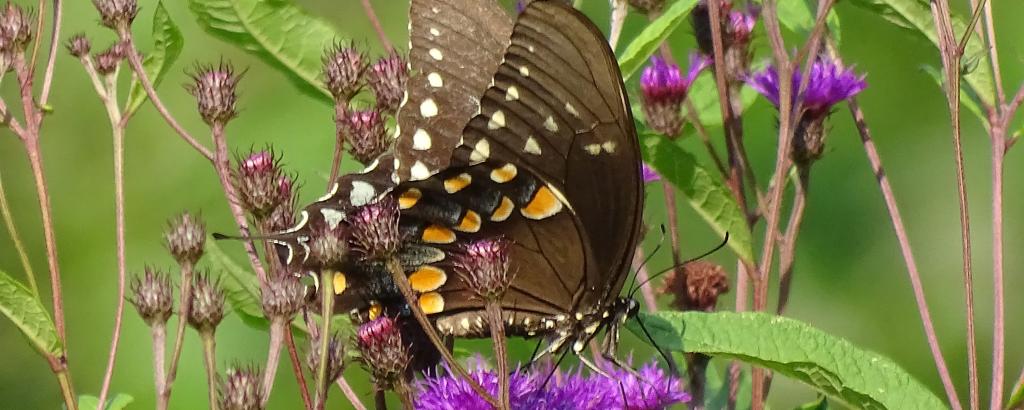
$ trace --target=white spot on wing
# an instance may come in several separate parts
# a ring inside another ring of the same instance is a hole
[[[602,144],[601,143],[601,148],[605,151],[609,153],[614,153],[617,146],[617,145],[615,141],[607,141]]]
[[[435,48],[431,48],[428,52],[428,53],[431,57],[432,58],[437,61],[442,61],[443,59],[443,55],[441,51],[439,49]]]
[[[338,210],[331,208],[322,208],[320,211],[323,216],[325,221],[330,229],[335,229],[345,217],[344,213]]]
[[[416,161],[412,167],[410,171],[411,175],[410,176],[413,181],[422,180],[429,178],[430,172],[426,165],[420,161]]]
[[[495,130],[506,126],[506,122],[504,113],[500,110],[496,110],[491,116],[487,126],[488,129]]]
[[[436,28],[430,28],[429,33],[434,36],[439,36],[440,34],[439,30]]]
[[[546,129],[551,132],[557,132],[558,130],[558,126],[553,117],[549,115],[546,119],[543,125],[545,129]]]
[[[542,150],[538,142],[535,137],[531,136],[527,139],[523,149],[525,152],[536,155],[542,155]]]
[[[574,117],[579,118],[580,116],[579,112],[577,110],[571,103],[567,102],[566,102],[565,106],[565,110]]]
[[[431,72],[427,77],[429,83],[431,87],[438,88],[443,87],[444,83],[443,79],[440,74],[435,72]]]
[[[299,219],[298,223],[294,226],[286,231],[284,233],[292,233],[297,231],[303,228],[307,224],[309,217],[308,211],[304,210],[300,212]]]
[[[487,139],[480,139],[474,146],[472,151],[470,155],[470,161],[473,165],[484,161],[488,159],[490,154],[489,143]]]
[[[422,129],[417,129],[413,136],[413,149],[418,150],[426,150],[430,149],[432,144],[431,137],[428,132]]]
[[[505,100],[508,101],[515,101],[519,99],[519,91],[517,87],[515,86],[509,86],[506,92]]]
[[[336,194],[339,187],[338,183],[334,183],[326,194],[317,199],[317,202],[322,202],[328,200]]]
[[[590,154],[595,156],[601,153],[602,149],[601,145],[599,144],[589,144],[583,146],[583,149]]]
[[[524,77],[529,77],[530,73],[530,71],[528,67],[524,65],[519,68],[519,73]]]
[[[375,189],[371,184],[357,180],[352,182],[352,185],[350,193],[350,203],[354,206],[362,206],[372,202],[376,193]]]
[[[436,104],[433,99],[429,98],[420,103],[420,112],[423,117],[428,118],[435,117],[438,113],[438,108]]]

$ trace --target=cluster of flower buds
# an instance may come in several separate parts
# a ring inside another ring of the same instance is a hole
[[[345,340],[337,334],[327,339],[327,355],[326,376],[324,382],[327,386],[334,383],[342,374],[345,368],[346,346]],[[311,346],[307,358],[307,364],[313,374],[317,374],[320,363],[320,350],[323,338],[317,337],[311,339]]]
[[[215,66],[198,66],[192,75],[193,83],[186,86],[187,91],[193,95],[197,100],[198,111],[203,119],[208,125],[222,127],[229,121],[237,116],[236,104],[237,100],[236,88],[241,76],[236,74],[232,66],[223,62]]]
[[[25,12],[20,6],[7,2],[0,11],[0,75],[7,72],[11,67],[17,54],[23,53],[32,36],[30,22],[31,18],[30,14]]]
[[[166,247],[176,261],[182,266],[194,266],[204,253],[206,234],[205,226],[202,219],[186,212],[168,221],[168,228],[164,234],[164,241]]]
[[[225,294],[218,281],[212,279],[207,275],[200,274],[195,276],[193,283],[188,318],[188,324],[201,333],[212,333],[224,317]]]
[[[511,245],[510,241],[501,237],[492,238],[479,240],[463,246],[453,262],[456,271],[468,285],[471,290],[484,300],[495,301],[502,299],[514,276],[509,274],[509,250]]]
[[[130,52],[127,44],[123,42],[118,42],[113,44],[105,50],[97,53],[93,57],[95,64],[96,71],[100,74],[105,76],[114,74],[119,67],[121,62],[127,57],[127,53]]]
[[[394,115],[401,104],[408,78],[407,60],[397,53],[393,53],[377,60],[369,69],[367,80],[375,95],[378,109],[388,114]]]
[[[361,361],[369,370],[378,386],[382,388],[388,388],[401,381],[410,362],[409,348],[403,341],[399,327],[395,320],[386,316],[382,316],[374,320],[361,325],[357,331],[356,343],[360,353]]]
[[[80,59],[88,56],[91,50],[91,43],[84,33],[78,33],[69,38],[66,43],[66,47],[69,53],[73,56]]]
[[[137,0],[93,0],[94,5],[100,14],[102,24],[107,27],[122,33],[127,31],[136,17],[139,10]]]
[[[839,62],[829,61],[817,61],[811,66],[804,91],[799,93],[803,75],[799,68],[794,71],[791,78],[791,99],[794,109],[799,106],[801,111],[794,135],[791,155],[796,165],[807,166],[820,158],[823,152],[826,134],[824,122],[830,113],[833,106],[856,95],[865,89],[867,85],[863,76],[859,76],[851,69],[844,68]],[[769,67],[748,77],[746,83],[766,97],[778,109],[781,96],[779,75],[775,67]]]
[[[350,228],[350,241],[351,249],[357,253],[363,260],[382,260],[395,255],[401,245],[401,236],[399,230],[399,208],[395,200],[388,196],[376,202],[362,206],[352,214],[349,220]]]
[[[385,117],[376,107],[364,110],[347,110],[336,119],[337,125],[337,132],[346,136],[349,143],[349,152],[357,160],[366,166],[388,149],[392,143],[392,138],[385,126]]]
[[[322,60],[323,64],[324,85],[337,102],[348,102],[361,90],[365,83],[364,75],[368,66],[366,54],[350,44],[337,43],[325,53]]]
[[[263,221],[271,218],[275,211],[280,211],[271,224],[284,229],[292,226],[286,222],[292,222],[294,213],[295,195],[295,182],[291,176],[285,174],[280,165],[280,158],[276,157],[272,150],[261,150],[252,153],[243,159],[238,160],[239,165],[235,177],[235,184],[239,193],[241,205],[259,221]]]
[[[675,296],[670,306],[683,311],[702,311],[709,312],[714,311],[720,295],[729,291],[728,275],[722,267],[712,262],[706,261],[694,261],[672,271],[667,276],[660,292]]]
[[[651,63],[642,72],[640,83],[643,107],[647,122],[650,128],[666,136],[673,138],[680,135],[684,123],[681,111],[683,103],[687,98],[690,87],[701,72],[711,64],[711,59],[697,54],[690,56],[690,67],[685,77],[677,65],[659,57],[653,57]]]
[[[262,292],[261,298],[264,315],[272,321],[287,323],[301,310],[305,302],[306,288],[295,276],[288,274],[283,275],[276,275],[270,278]]]
[[[243,366],[235,365],[226,370],[224,377],[220,379],[217,387],[219,410],[263,410],[262,372],[258,366]]]
[[[149,326],[164,325],[173,312],[173,288],[170,277],[166,273],[146,267],[142,277],[133,279],[131,286],[131,293],[129,300],[136,308],[139,315]]]
[[[705,54],[714,56],[713,39],[708,1],[717,1],[719,4],[724,62],[720,67],[724,67],[727,80],[733,84],[739,84],[747,73],[752,55],[749,47],[753,30],[760,13],[760,8],[752,4],[741,10],[737,9],[730,0],[701,0],[691,13],[691,23],[693,27],[699,49]]]
[[[348,256],[349,250],[349,241],[350,231],[346,229],[344,224],[337,224],[333,226],[326,222],[322,221],[310,221],[310,229],[309,254],[312,261],[323,267],[335,267],[345,261]]]

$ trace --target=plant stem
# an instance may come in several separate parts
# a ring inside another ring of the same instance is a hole
[[[53,223],[51,202],[44,175],[43,160],[41,155],[38,134],[31,136],[24,142],[33,175],[40,205],[50,278],[52,301],[52,306],[57,333],[64,350],[63,356],[67,357],[67,344],[61,284],[57,251],[57,245]]]
[[[998,410],[1002,402],[1005,371],[1005,325],[1004,244],[1003,194],[1004,190],[1004,162],[1007,150],[1004,124],[1000,124],[993,128],[991,137],[992,143],[992,200],[993,270],[993,325],[992,380],[990,402],[990,409]]]
[[[14,220],[10,211],[10,206],[6,197],[6,191],[3,184],[2,175],[0,175],[0,213],[18,255],[31,291],[36,298],[40,297],[38,286],[32,266],[23,242],[18,234]]]
[[[485,304],[485,311],[488,319],[493,346],[496,359],[498,382],[500,390],[499,396],[500,406],[500,410],[510,410],[511,408],[509,393],[509,374],[508,353],[505,335],[503,317],[499,300],[489,299]]]
[[[56,374],[60,387],[66,408],[70,410],[77,410],[78,408],[70,375],[65,364],[62,370],[56,372]]]
[[[386,391],[380,387],[376,387],[374,394],[375,410],[387,410]]]
[[[202,341],[203,349],[204,366],[206,370],[207,377],[209,406],[211,410],[218,410],[217,395],[217,375],[215,349],[216,344],[214,330],[208,330],[200,331],[200,336]]]
[[[779,316],[783,314],[788,303],[792,281],[793,265],[794,267],[796,241],[799,233],[806,205],[810,174],[810,165],[797,167],[798,175],[798,182],[795,186],[794,199],[786,231],[780,243],[779,262],[780,281],[778,302],[776,312]]]
[[[380,21],[375,12],[369,0],[361,0],[362,6],[367,17],[374,29],[382,45],[387,51],[392,52],[394,51],[394,47],[384,31]]]
[[[313,410],[313,405],[308,388],[308,385],[305,378],[301,362],[297,352],[293,335],[290,327],[288,327],[285,333],[285,342],[288,350],[290,361],[292,365],[292,369],[296,377],[298,388],[306,410]]]
[[[270,327],[270,339],[265,367],[262,388],[262,400],[261,407],[266,408],[268,402],[271,394],[279,363],[280,355],[281,350],[288,324],[287,321],[279,319],[272,319]]]
[[[327,378],[328,356],[330,333],[331,318],[333,314],[333,305],[335,294],[333,288],[333,273],[326,269],[321,272],[320,283],[321,305],[321,325],[319,335],[318,355],[319,359],[316,371],[315,405],[318,410],[322,410],[325,406],[326,394],[328,383]]]
[[[626,0],[611,0],[610,5],[611,7],[609,37],[608,42],[611,49],[615,50],[621,35],[623,25],[628,13],[628,4]]]
[[[328,185],[329,190],[340,173],[340,166],[343,158],[345,138],[345,130],[341,122],[347,111],[347,103],[338,100],[335,104],[336,141]]]
[[[358,396],[348,383],[343,375],[335,382],[349,401],[352,406],[354,410],[367,410],[366,406],[360,401]]]
[[[167,382],[165,364],[166,334],[166,322],[152,324],[151,328],[152,346],[153,350],[154,378],[156,397],[157,402],[156,407],[159,410],[165,410],[168,406],[168,397],[162,394],[166,387]]]
[[[181,266],[181,273],[180,296],[178,318],[175,337],[175,341],[171,355],[171,359],[167,373],[167,379],[164,390],[161,393],[163,402],[169,402],[171,391],[175,380],[180,357],[182,351],[187,320],[190,314],[191,304],[193,277],[193,267],[189,262]]]
[[[62,22],[62,4],[61,0],[53,0],[53,19],[50,38],[50,46],[39,100],[39,106],[46,107],[48,103],[48,99],[50,94],[55,65],[56,57],[60,43],[59,39]]]

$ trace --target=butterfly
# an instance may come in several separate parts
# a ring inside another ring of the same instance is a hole
[[[299,223],[279,239],[290,264],[308,264],[310,226],[342,226],[353,209],[387,198],[397,203],[401,213],[399,228],[405,239],[398,258],[416,295],[415,303],[432,321],[435,332],[452,337],[485,337],[489,334],[483,302],[453,270],[452,260],[465,244],[480,239],[502,237],[510,240],[509,259],[514,278],[501,302],[506,333],[515,336],[544,336],[549,342],[537,357],[570,351],[578,354],[601,330],[609,330],[603,350],[609,357],[616,344],[619,327],[639,309],[634,299],[620,296],[641,231],[644,196],[637,134],[617,62],[600,31],[587,17],[560,1],[538,0],[527,5],[514,21],[496,2],[475,0],[412,0],[410,11],[410,77],[406,96],[398,113],[395,147],[361,172],[340,177],[326,196],[302,210]],[[409,308],[382,264],[352,261],[339,268],[338,308],[357,312],[404,311]]]

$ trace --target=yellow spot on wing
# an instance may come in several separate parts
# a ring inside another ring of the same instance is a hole
[[[456,238],[455,233],[444,227],[437,225],[431,225],[425,228],[421,236],[422,242],[433,243],[446,244],[454,242]]]
[[[521,214],[525,217],[536,220],[547,218],[559,212],[562,208],[562,203],[547,186],[541,186],[534,195],[533,199],[525,206],[520,210]]]
[[[460,221],[458,225],[455,229],[462,232],[466,232],[473,233],[478,232],[481,226],[481,218],[479,214],[471,210],[467,210],[466,213]]]
[[[334,293],[337,295],[342,293],[346,289],[347,285],[347,280],[345,274],[341,272],[335,272],[333,278],[333,283]]]
[[[373,301],[368,310],[368,315],[370,320],[375,320],[381,315],[382,311],[382,307],[379,302]]]
[[[472,181],[472,176],[466,173],[463,173],[459,175],[448,179],[444,181],[444,185],[445,189],[448,193],[455,193],[463,189],[469,185]]]
[[[501,183],[505,183],[515,178],[517,174],[517,169],[515,165],[511,164],[507,164],[499,168],[496,168],[491,171],[490,177],[494,182]]]
[[[419,189],[415,188],[410,188],[399,196],[399,205],[400,209],[408,209],[413,207],[418,201],[422,196],[422,193]]]
[[[430,292],[424,294],[419,297],[419,305],[425,314],[432,314],[442,312],[444,309],[444,299],[438,292]]]
[[[408,279],[413,290],[423,293],[433,291],[439,288],[448,280],[444,270],[428,265],[423,265],[416,271],[410,275]]]
[[[515,206],[511,199],[507,197],[503,197],[501,202],[497,208],[493,212],[490,218],[493,221],[500,222],[506,220],[511,214],[515,208]]]

